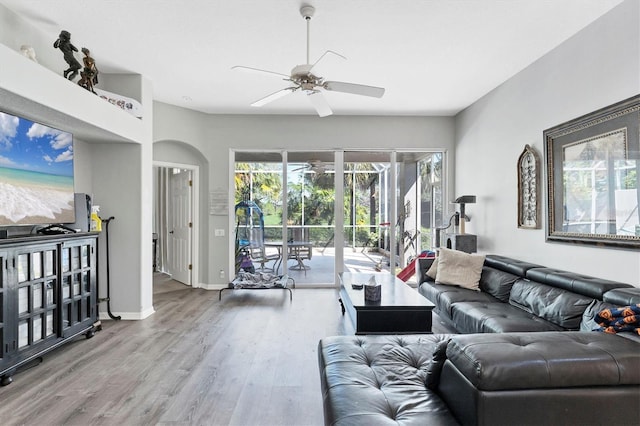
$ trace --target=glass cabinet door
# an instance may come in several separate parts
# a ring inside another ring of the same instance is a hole
[[[95,288],[96,284],[95,271],[96,254],[95,253],[94,240],[81,240],[63,244],[61,251],[62,268],[61,279],[61,316],[62,336],[66,337],[92,324],[96,315],[96,305]]]
[[[36,248],[23,250],[16,255],[17,301],[17,313],[18,317],[16,342],[18,351],[27,351],[40,342],[53,337],[58,329],[55,320],[58,307],[57,302],[57,267],[56,263],[57,257],[57,249],[55,245],[45,246],[40,245]]]

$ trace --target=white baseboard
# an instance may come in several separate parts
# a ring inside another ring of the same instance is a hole
[[[228,283],[226,284],[208,284],[203,283],[199,284],[199,287],[204,289],[207,290],[220,290],[228,287]]]
[[[122,320],[142,320],[152,315],[155,311],[152,306],[146,310],[141,312],[111,312],[116,317],[120,316]],[[110,320],[113,319],[109,316],[107,311],[99,311],[99,320]]]

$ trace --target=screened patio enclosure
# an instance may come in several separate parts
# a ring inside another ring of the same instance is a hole
[[[265,251],[269,254],[281,256],[278,274],[288,274],[296,279],[296,284],[335,285],[337,273],[344,271],[391,271],[397,273],[423,251],[432,249],[432,230],[443,223],[443,175],[444,154],[440,152],[360,151],[295,151],[259,152],[237,151],[235,155],[235,169],[234,180],[236,203],[243,199],[243,193],[263,211]],[[296,258],[295,247],[310,247],[311,253],[304,259]]]

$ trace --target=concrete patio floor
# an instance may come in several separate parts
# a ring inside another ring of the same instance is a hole
[[[323,287],[330,286],[334,286],[336,277],[335,270],[335,250],[332,246],[327,248],[314,248],[312,256],[310,260],[305,260],[304,263],[307,267],[306,271],[296,269],[297,263],[295,260],[288,260],[285,272],[280,266],[278,274],[286,274],[295,280],[297,286]],[[349,247],[345,247],[344,254],[344,271],[354,272],[371,273],[377,272],[376,266],[380,266],[382,272],[389,272],[388,258],[382,254],[377,252],[364,251],[360,248],[353,249]],[[409,285],[416,286],[417,282],[415,274],[407,282]],[[269,267],[273,266],[273,262],[266,265]]]

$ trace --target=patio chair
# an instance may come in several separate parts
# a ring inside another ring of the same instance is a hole
[[[275,266],[280,258],[280,253],[271,253],[267,254],[264,246],[255,246],[251,247],[250,254],[252,261],[257,264],[260,264],[260,267],[256,269],[261,271],[270,270],[275,273]],[[273,265],[270,268],[265,266],[269,261],[274,261]]]

